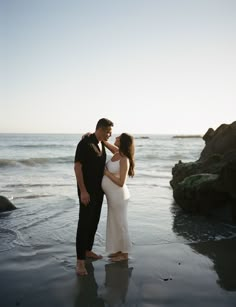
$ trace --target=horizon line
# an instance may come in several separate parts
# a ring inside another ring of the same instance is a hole
[[[7,134],[30,134],[34,135],[45,134],[52,134],[50,135],[59,134],[72,134],[70,135],[77,134],[84,134],[84,132],[0,132],[0,135]],[[149,133],[143,133],[135,132],[130,134],[137,135],[168,135],[185,136],[201,136],[201,137],[205,134],[199,133],[157,133],[151,132],[153,133],[147,132]],[[116,135],[121,133],[112,133],[112,135]],[[95,132],[90,132],[93,133]]]

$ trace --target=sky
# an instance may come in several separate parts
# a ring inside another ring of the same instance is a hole
[[[94,131],[97,121],[104,116],[114,122],[113,133],[123,132],[147,134],[204,134],[211,126],[214,130],[223,123],[229,124],[236,120],[236,0],[48,0],[0,0],[0,33],[1,37],[0,72],[0,133],[77,133]]]

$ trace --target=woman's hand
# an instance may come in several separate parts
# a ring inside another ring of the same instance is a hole
[[[86,138],[84,137],[89,137],[91,134],[92,133],[88,132],[82,135],[82,139]]]
[[[104,175],[108,176],[109,172],[107,168],[105,168],[104,171]]]

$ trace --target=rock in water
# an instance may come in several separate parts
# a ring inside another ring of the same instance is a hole
[[[202,152],[200,156],[200,160],[204,160],[214,154],[226,155],[225,154],[232,151],[236,151],[236,121],[229,125],[225,124],[220,125],[215,131],[212,128],[208,129],[207,133],[203,136],[203,140],[204,140],[206,145]]]
[[[223,124],[214,131],[211,127],[203,137],[206,144],[197,161],[186,163],[179,161],[172,169],[172,179],[169,183],[173,189],[173,196],[177,204],[185,210],[189,212],[207,215],[211,211],[220,207],[228,207],[230,204],[232,215],[232,220],[236,222],[236,121],[229,125]]]
[[[10,201],[10,200],[5,197],[0,195],[0,212],[9,211],[16,209],[16,208]]]

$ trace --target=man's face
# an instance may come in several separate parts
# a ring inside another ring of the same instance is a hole
[[[103,128],[101,128],[101,137],[103,141],[107,141],[110,137],[112,134],[112,128],[110,125],[109,127]]]

